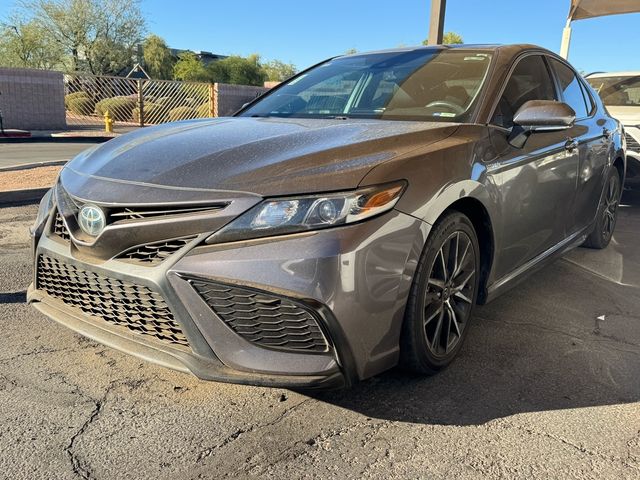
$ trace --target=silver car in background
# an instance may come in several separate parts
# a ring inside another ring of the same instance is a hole
[[[64,167],[55,186],[44,198],[32,230],[35,274],[27,300],[47,316],[99,342],[166,366],[218,381],[311,388],[344,387],[400,364],[418,374],[432,374],[450,364],[462,347],[476,303],[488,302],[558,255],[581,244],[604,249],[613,236],[626,159],[620,123],[609,116],[596,92],[565,61],[549,51],[531,45],[407,48],[332,58],[299,74],[229,118],[201,119],[137,130],[82,153]]]
[[[596,73],[588,75],[586,79],[598,93],[611,116],[620,121],[624,125],[627,148],[627,183],[631,186],[640,187],[640,72],[611,72],[609,73]]]

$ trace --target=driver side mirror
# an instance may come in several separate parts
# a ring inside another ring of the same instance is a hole
[[[573,126],[576,118],[576,113],[570,106],[565,103],[551,100],[531,100],[524,103],[518,110],[514,116],[513,121],[514,125],[509,136],[509,143],[516,148],[522,148],[531,134],[537,132],[548,132],[568,129]]]

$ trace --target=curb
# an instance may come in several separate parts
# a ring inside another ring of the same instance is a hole
[[[69,160],[58,160],[56,161],[51,161],[37,162],[25,164],[20,164],[3,167],[0,167],[0,173],[15,171],[32,169],[36,168],[52,166],[61,166],[67,163]]]
[[[49,189],[48,187],[44,188],[29,189],[5,191],[0,192],[0,208],[5,207],[16,206],[35,203],[39,202],[44,195]]]
[[[38,136],[34,137],[0,137],[0,143],[77,143],[103,143],[116,137],[97,137],[75,136]]]

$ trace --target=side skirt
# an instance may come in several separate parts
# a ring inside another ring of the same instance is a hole
[[[487,292],[484,303],[488,303],[517,285],[529,276],[568,251],[580,246],[586,239],[593,228],[593,225],[592,225],[571,235],[552,247],[538,255],[513,271],[487,287]]]

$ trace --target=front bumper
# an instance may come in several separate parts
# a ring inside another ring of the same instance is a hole
[[[90,273],[144,287],[162,297],[188,340],[188,350],[106,322],[99,316],[91,315],[38,287],[38,280],[29,288],[28,301],[44,314],[79,333],[119,350],[176,370],[190,372],[202,379],[236,383],[297,388],[332,388],[345,386],[393,366],[398,358],[398,342],[406,299],[417,260],[428,231],[427,224],[399,212],[394,211],[360,224],[316,232],[228,244],[200,246],[200,237],[158,265],[146,266],[114,259],[101,262],[78,256],[70,244],[47,234],[33,240],[36,259],[43,255]],[[191,279],[239,286],[292,301],[314,313],[328,342],[328,348],[322,352],[285,351],[249,341],[230,328],[193,287]],[[44,231],[50,231],[52,218]]]

